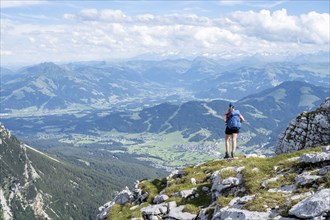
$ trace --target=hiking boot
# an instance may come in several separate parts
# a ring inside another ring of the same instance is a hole
[[[231,157],[234,158],[235,158],[235,153],[231,152]]]
[[[227,151],[224,158],[225,159],[231,158],[230,157],[228,153]]]

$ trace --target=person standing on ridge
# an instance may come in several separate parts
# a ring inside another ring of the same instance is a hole
[[[225,159],[230,158],[229,153],[229,142],[230,138],[232,142],[232,147],[231,158],[235,158],[236,145],[236,141],[239,130],[241,126],[241,122],[245,121],[244,117],[240,114],[239,110],[235,110],[234,104],[230,103],[227,111],[224,116],[224,122],[226,123],[225,136],[225,144],[226,150]]]

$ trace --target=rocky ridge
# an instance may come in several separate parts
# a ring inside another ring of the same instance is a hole
[[[308,112],[304,112],[297,116],[296,119],[292,120],[286,130],[281,134],[279,138],[279,143],[276,152],[277,154],[282,153],[295,151],[303,149],[308,148],[319,146],[325,144],[330,144],[330,96],[315,111]]]
[[[12,136],[10,131],[5,128],[1,123],[0,126],[0,145],[6,145],[11,142],[15,142],[19,143],[19,148],[17,149],[20,162],[24,168],[22,175],[23,177],[21,180],[12,176],[4,176],[2,171],[6,169],[10,169],[14,170],[17,168],[9,166],[3,158],[2,162],[2,166],[4,166],[1,170],[0,178],[1,182],[0,189],[0,202],[2,209],[3,219],[11,219],[14,217],[13,214],[14,203],[17,198],[19,199],[21,205],[24,210],[32,210],[35,215],[40,217],[44,219],[49,219],[48,215],[45,211],[44,202],[46,195],[39,191],[35,188],[34,183],[40,177],[33,165],[27,153],[28,146],[24,144],[19,142],[16,137]],[[32,195],[30,188],[32,188],[34,196],[27,198],[26,194],[31,193]],[[2,155],[7,156],[6,153]],[[0,160],[2,157],[0,154]],[[13,151],[15,149],[10,149]]]
[[[56,159],[23,143],[18,139],[7,129],[0,122],[0,219],[7,220],[15,219],[20,220],[55,219],[94,219],[99,205],[112,198],[113,190],[122,188],[117,181],[114,185],[114,179],[90,170],[80,168]],[[102,188],[102,190],[96,192],[96,188]],[[109,197],[106,200],[105,196]]]
[[[126,188],[117,195],[114,200],[99,208],[97,219],[115,219],[156,220],[164,219],[180,220],[199,219],[197,220],[244,219],[325,219],[330,217],[330,150],[330,146],[306,149],[301,151],[278,155],[271,158],[251,157],[240,157],[236,160],[227,161],[223,160],[212,161],[193,167],[188,167],[182,170],[177,170],[167,177],[162,179],[137,181],[133,192]]]

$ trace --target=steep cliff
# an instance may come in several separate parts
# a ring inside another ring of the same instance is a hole
[[[291,122],[285,131],[280,135],[278,147],[276,149],[277,154],[288,152],[296,151],[302,149],[316,147],[322,145],[330,144],[330,96],[321,105],[321,106],[314,111],[308,112],[304,112],[297,116],[295,120],[291,121]]]
[[[121,188],[120,184],[115,182],[111,177],[105,176],[95,172],[76,167],[52,157],[33,148],[21,142],[8,130],[0,123],[0,219],[9,220],[58,219],[94,219],[97,212],[97,207],[112,197],[113,190]]]

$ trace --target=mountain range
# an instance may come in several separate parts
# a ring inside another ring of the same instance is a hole
[[[120,62],[81,62],[65,64],[44,63],[15,70],[1,67],[0,111],[1,121],[6,127],[0,125],[0,187],[1,205],[0,214],[6,218],[23,219],[53,218],[58,219],[94,219],[99,205],[107,201],[114,196],[114,192],[126,185],[132,186],[134,180],[166,175],[165,169],[170,170],[190,164],[194,164],[221,157],[225,125],[222,118],[231,100],[247,120],[242,126],[238,140],[238,154],[252,153],[274,154],[274,149],[279,135],[296,115],[302,112],[314,110],[329,94],[329,86],[328,63],[313,61],[287,63],[283,62],[273,63],[256,62],[236,64],[198,57],[192,60],[183,59],[148,61],[139,60]],[[155,181],[156,187],[162,188],[163,181]],[[14,136],[6,128],[14,132]]]
[[[129,111],[116,111],[106,110],[83,111],[78,114],[58,114],[12,117],[3,117],[1,121],[27,143],[76,164],[82,164],[78,161],[93,161],[94,167],[104,171],[107,165],[115,165],[107,161],[107,157],[119,157],[127,163],[134,158],[135,164],[140,163],[145,166],[146,161],[157,167],[171,168],[203,161],[211,157],[219,157],[224,150],[223,142],[225,125],[222,117],[228,106],[228,101],[219,99],[211,101],[190,101],[182,103],[172,103],[168,102],[146,108]],[[238,140],[238,150],[243,153],[261,153],[270,155],[274,153],[279,135],[291,120],[301,112],[315,109],[329,94],[330,89],[298,81],[288,81],[255,94],[247,96],[235,102],[236,108],[240,110],[247,122],[243,123]],[[187,157],[192,153],[196,155],[193,157]],[[92,155],[98,155],[96,160]],[[179,156],[182,160],[176,160]]]
[[[97,128],[101,130],[114,130],[125,133],[141,133],[145,132],[158,133],[169,133],[178,131],[182,133],[183,137],[187,138],[191,141],[214,141],[224,137],[223,133],[225,126],[223,119],[223,115],[227,109],[228,105],[228,101],[220,100],[209,101],[211,102],[199,101],[192,101],[177,105],[169,103],[164,103],[150,108],[146,108],[138,112],[129,113],[127,112],[118,112],[99,118],[90,119],[93,128]],[[279,134],[285,127],[291,119],[295,117],[298,113],[312,109],[319,105],[329,94],[329,89],[312,85],[307,83],[296,81],[285,82],[277,86],[246,97],[235,102],[236,106],[245,117],[247,122],[243,124],[241,132],[248,132],[255,135],[245,145],[252,147],[259,143],[275,145]],[[82,122],[80,126],[87,128]]]
[[[326,72],[330,65],[324,62],[304,64],[299,63],[265,63],[259,62],[234,64],[202,57],[198,57],[192,60],[182,59],[171,60],[151,61],[138,60],[122,62],[81,62],[64,64],[46,63],[25,67],[14,71],[1,67],[1,113],[16,114],[29,112],[34,114],[42,112],[46,114],[71,111],[80,111],[84,109],[129,109],[140,108],[165,102],[182,102],[199,99],[205,100],[216,99],[237,100],[249,95],[275,86],[285,81],[299,80],[324,87],[328,86],[329,77]]]

